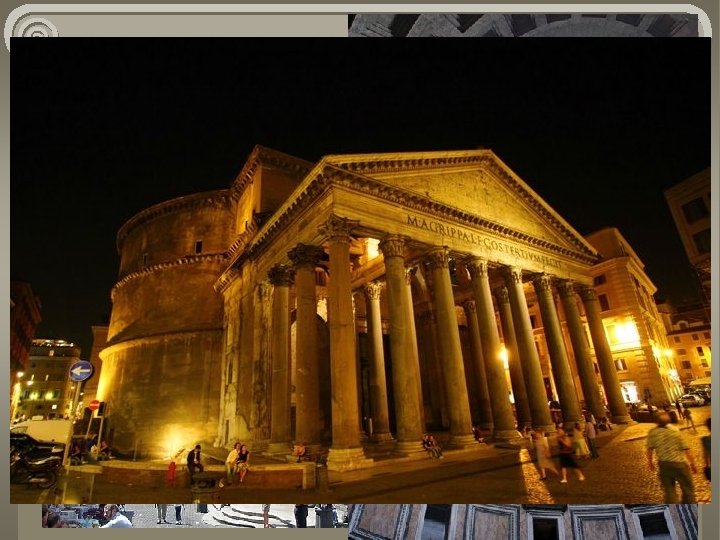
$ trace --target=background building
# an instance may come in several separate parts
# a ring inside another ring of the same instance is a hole
[[[700,285],[701,300],[708,307],[706,319],[710,318],[709,311],[711,275],[711,219],[710,210],[711,206],[710,168],[708,167],[671,188],[665,191],[665,196],[690,263],[697,274]]]
[[[71,365],[80,359],[80,350],[71,343],[61,340],[35,339],[31,349],[27,367],[21,383],[21,388],[17,405],[15,411],[15,418],[22,417],[31,418],[35,416],[41,416],[45,419],[72,417],[73,413],[71,409],[73,400],[75,396],[75,384],[69,379],[69,370]]]
[[[356,540],[527,540],[641,540],[646,539],[695,540],[698,534],[697,505],[464,505],[358,505],[349,506],[350,517],[349,538]]]

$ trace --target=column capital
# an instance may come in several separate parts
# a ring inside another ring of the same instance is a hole
[[[373,282],[368,282],[363,285],[364,291],[367,297],[371,299],[376,300],[380,298],[381,291],[384,286],[384,283],[377,281],[371,281]]]
[[[383,254],[384,258],[397,257],[405,258],[405,245],[406,239],[403,235],[391,234],[384,237],[379,243],[379,247]]]
[[[426,253],[424,259],[428,266],[432,270],[442,268],[446,269],[449,268],[449,249],[444,246],[442,247],[435,247]]]
[[[269,269],[268,276],[270,283],[274,286],[288,286],[292,283],[295,269],[288,265],[278,263]]]
[[[532,282],[535,289],[536,293],[552,293],[552,277],[548,274],[543,273],[538,275],[533,278]]]
[[[468,312],[472,313],[476,313],[476,305],[474,300],[467,300],[462,303],[463,308]]]
[[[502,268],[502,274],[508,284],[522,284],[522,268],[515,266],[506,266]]]
[[[597,300],[597,293],[593,287],[585,286],[580,286],[578,292],[580,296],[583,301],[590,301]]]
[[[331,214],[325,222],[318,227],[319,233],[327,238],[329,242],[342,242],[349,243],[351,238],[351,231],[356,227],[359,222],[358,220],[352,220]]]
[[[472,257],[463,261],[470,275],[473,279],[477,277],[484,277],[488,276],[488,264],[486,259],[479,257]]]
[[[314,268],[317,264],[324,254],[324,250],[317,246],[302,244],[298,244],[295,248],[291,249],[288,253],[289,258],[293,263],[295,267],[310,266]]]
[[[510,301],[509,297],[509,293],[507,287],[503,286],[502,287],[498,287],[493,290],[493,294],[497,300],[498,304],[506,304]]]
[[[557,287],[560,294],[561,298],[566,299],[570,299],[574,298],[576,292],[574,282],[571,280],[562,279],[557,282]]]

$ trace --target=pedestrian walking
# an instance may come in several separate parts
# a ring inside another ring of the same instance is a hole
[[[184,504],[174,504],[176,523],[176,525],[182,525],[181,516]]]
[[[702,437],[701,440],[703,451],[705,463],[704,470],[704,475],[709,482],[711,478],[711,436],[710,432],[711,428],[711,418],[708,418],[705,423],[708,430],[708,435]]]
[[[677,411],[678,419],[681,417],[683,417],[683,411],[682,406],[679,399],[676,399],[675,402],[675,406]]]
[[[559,453],[561,472],[561,478],[560,483],[567,483],[567,469],[570,468],[574,470],[579,480],[584,482],[585,478],[578,464],[575,456],[573,440],[571,438],[562,427],[557,427],[557,437],[559,449]]]
[[[556,468],[552,460],[549,444],[545,432],[540,428],[536,428],[531,434],[532,440],[536,455],[537,465],[540,471],[541,479],[545,480],[547,477],[546,471],[552,471],[555,475],[560,476],[560,474]]]
[[[587,445],[590,451],[591,457],[593,459],[598,458],[599,456],[596,445],[596,438],[597,432],[594,423],[590,422],[586,422],[584,430],[584,434],[587,440]]]
[[[683,417],[685,420],[685,424],[687,428],[692,427],[693,433],[697,433],[695,426],[694,421],[692,417],[692,413],[688,407],[689,406],[685,405],[683,411]]]
[[[573,446],[575,451],[576,458],[586,458],[590,456],[590,451],[583,432],[579,423],[577,421],[574,425],[572,433]]]
[[[174,457],[170,462],[168,469],[167,480],[168,487],[175,487],[176,467],[176,463]]]
[[[263,528],[269,528],[269,518],[270,504],[264,504],[262,505],[263,517]]]
[[[294,512],[296,524],[296,528],[307,528],[308,505],[304,504],[296,504]]]
[[[656,455],[659,480],[664,491],[664,502],[668,504],[677,504],[676,483],[680,486],[683,504],[696,504],[696,499],[691,471],[696,473],[696,468],[693,456],[681,433],[670,427],[670,414],[661,411],[656,417],[657,426],[649,431],[646,442],[648,466],[651,471],[656,471],[656,466],[652,456]]]
[[[167,510],[168,504],[155,504],[156,509],[157,513],[157,524],[165,523],[167,524],[168,522],[166,518],[167,516]]]

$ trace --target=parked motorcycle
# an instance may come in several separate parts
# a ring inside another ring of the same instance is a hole
[[[29,457],[20,452],[12,451],[10,461],[10,482],[14,484],[33,484],[43,489],[50,488],[56,484],[58,477],[58,471],[61,467],[63,459],[55,455],[51,455],[36,457]]]

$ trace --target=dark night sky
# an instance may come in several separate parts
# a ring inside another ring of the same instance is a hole
[[[83,358],[89,357],[92,324],[104,322],[111,309],[109,293],[117,277],[116,233],[125,221],[148,206],[185,194],[228,187],[256,142],[313,161],[332,153],[490,148],[583,235],[606,226],[617,226],[645,263],[647,273],[659,289],[657,297],[678,301],[695,296],[694,281],[662,191],[710,165],[710,39],[675,38],[619,39],[504,38],[458,39],[320,39],[136,40],[67,38],[63,39],[13,39],[11,54],[11,276],[29,281],[41,300],[43,320],[36,336],[62,338],[81,344]]]

